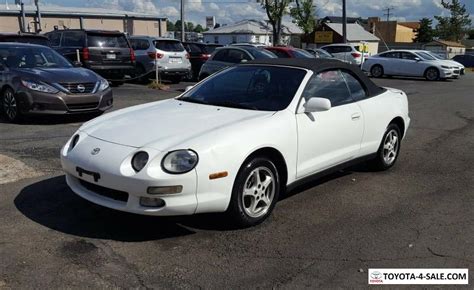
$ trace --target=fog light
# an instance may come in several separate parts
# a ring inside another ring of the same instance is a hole
[[[165,201],[159,198],[141,197],[140,198],[140,205],[146,207],[161,207],[165,206]]]
[[[148,187],[147,192],[149,194],[153,194],[151,195],[158,194],[174,194],[181,193],[184,186],[178,185],[174,186],[170,186],[156,187]]]

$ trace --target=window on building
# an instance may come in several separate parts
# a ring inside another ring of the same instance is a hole
[[[214,36],[214,43],[218,44],[219,42],[219,37],[218,36]]]

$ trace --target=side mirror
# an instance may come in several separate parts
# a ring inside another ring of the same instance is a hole
[[[304,105],[304,112],[317,112],[326,111],[330,109],[331,107],[331,101],[325,98],[313,97],[306,101]]]
[[[192,89],[194,86],[189,85],[191,86],[186,86],[184,92],[186,92]]]
[[[418,57],[415,57],[414,60],[418,62],[422,60]]]
[[[74,67],[82,67],[83,66],[81,62],[75,61],[72,63]]]

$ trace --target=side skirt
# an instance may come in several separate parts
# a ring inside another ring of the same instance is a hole
[[[330,174],[338,171],[369,160],[373,159],[377,156],[377,152],[372,154],[366,155],[340,164],[317,173],[304,177],[300,179],[296,180],[290,184],[287,185],[286,191],[289,192],[300,186],[310,182],[321,178]]]

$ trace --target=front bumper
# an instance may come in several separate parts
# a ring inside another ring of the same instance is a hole
[[[197,200],[196,196],[197,186],[197,178],[196,169],[184,174],[172,175],[162,172],[160,164],[164,153],[150,148],[141,148],[140,151],[146,150],[150,157],[149,163],[142,171],[135,173],[131,168],[130,161],[133,155],[140,150],[136,148],[107,142],[91,137],[81,131],[79,142],[73,150],[69,150],[69,141],[61,151],[61,163],[66,175],[66,182],[74,192],[85,199],[102,206],[122,211],[145,215],[167,216],[178,215],[190,215],[195,213],[197,208]],[[182,188],[181,193],[153,195],[147,193],[148,187],[176,186],[181,184]],[[152,198],[160,198],[165,204],[156,207],[144,206],[140,204],[141,197]],[[100,178],[96,178],[89,174],[79,174],[78,168],[99,174]],[[91,151],[96,148],[100,148],[99,154],[92,156]]]
[[[110,88],[94,94],[68,94],[61,92],[54,94],[43,93],[35,91],[29,90],[25,88],[18,91],[17,94],[20,110],[24,114],[73,114],[95,112],[102,112],[110,109],[113,105],[113,94]]]

